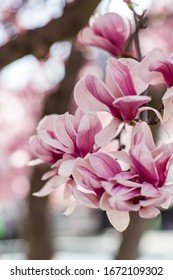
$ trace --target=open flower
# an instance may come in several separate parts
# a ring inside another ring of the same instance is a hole
[[[86,45],[89,45],[94,46],[100,48],[109,52],[113,55],[116,56],[121,54],[125,46],[128,36],[129,36],[130,30],[129,22],[116,13],[107,13],[95,19],[94,23],[88,27],[85,28],[82,32],[82,39]]]
[[[106,192],[105,191],[104,184],[113,178],[122,171],[122,170],[118,162],[114,160],[112,156],[101,152],[97,152],[97,153],[89,155],[84,159],[77,159],[75,168],[73,172],[74,179],[81,188],[81,192],[79,194],[77,198],[81,203],[85,202],[87,197],[92,194],[97,202],[97,207],[100,207],[100,202],[102,198]],[[129,221],[129,216],[128,212],[121,212],[108,206],[109,207],[105,208],[108,217],[113,226],[119,230],[119,231],[123,231],[127,226]],[[121,219],[118,218],[121,216]]]
[[[171,195],[173,194],[173,181],[168,180],[169,170],[172,164],[173,144],[163,144],[158,147],[155,146],[149,126],[144,122],[137,124],[133,131],[132,140],[132,146],[129,153],[123,152],[115,152],[116,161],[110,155],[106,155],[98,152],[76,162],[76,166],[74,172],[74,177],[77,183],[95,195],[99,201],[99,207],[103,210],[105,210],[112,225],[120,231],[124,230],[128,226],[129,220],[129,211],[138,211],[141,218],[152,218],[157,216],[160,212],[159,207],[168,207]],[[127,169],[122,170],[118,162],[119,160],[127,165]],[[88,196],[86,192],[84,196]]]
[[[129,153],[132,164],[132,166],[140,176],[140,180],[145,184],[145,182],[149,183],[152,187],[150,187],[150,191],[154,194],[158,193],[158,199],[162,199],[164,203],[166,201],[169,195],[169,190],[172,194],[173,188],[173,182],[169,182],[168,175],[169,169],[172,163],[173,143],[166,144],[162,143],[160,146],[156,147],[154,143],[151,131],[148,125],[144,122],[140,123],[142,124],[137,124],[135,128],[134,127],[132,146]],[[145,207],[150,206],[150,199],[145,199],[143,203]],[[157,204],[157,198],[152,200],[152,205]],[[160,205],[162,204],[160,201]]]
[[[43,180],[53,176],[58,176],[66,178],[66,182],[70,178],[74,167],[76,158],[84,158],[88,153],[92,153],[98,149],[95,144],[95,136],[102,128],[101,123],[97,115],[91,114],[85,114],[78,109],[74,116],[68,113],[61,115],[52,115],[44,117],[40,122],[37,128],[37,135],[31,137],[30,142],[30,146],[33,153],[44,163],[48,163],[52,165],[52,170],[51,170],[43,176]],[[49,182],[48,188],[46,184],[46,192],[50,192],[51,185]],[[55,186],[55,181],[57,180],[51,179],[54,184],[53,189]],[[59,177],[59,181],[65,182]],[[42,189],[41,194],[45,193]]]
[[[139,69],[139,74],[142,79],[146,82],[150,84],[155,85],[161,83],[165,84],[168,88],[162,99],[162,102],[164,107],[163,118],[164,122],[167,122],[169,119],[173,109],[173,54],[169,55],[169,56],[164,53],[162,49],[158,48],[155,48],[145,56],[143,60],[141,61]]]
[[[102,202],[104,206],[108,203],[114,208],[125,211],[139,211],[139,215],[144,218],[152,218],[156,216],[160,213],[158,207],[162,206],[166,207],[170,198],[170,194],[173,194],[173,182],[169,182],[168,177],[169,169],[172,163],[173,144],[163,144],[158,147],[155,146],[149,126],[144,122],[143,122],[136,125],[133,131],[132,142],[132,146],[129,152],[129,155],[124,152],[115,153],[117,157],[128,164],[129,164],[129,171],[115,176],[110,182],[104,185],[107,192],[102,199]]]
[[[104,128],[96,137],[96,142],[99,146],[103,146],[112,139],[115,135],[118,128],[121,123],[129,123],[137,117],[141,110],[141,106],[149,102],[151,97],[139,95],[147,88],[148,84],[145,83],[139,78],[138,73],[139,62],[132,59],[122,59],[108,58],[108,65],[106,71],[106,83],[104,83],[94,75],[88,75],[80,80],[76,85],[74,94],[77,105],[83,110],[87,112],[107,111],[111,114],[113,118],[109,125]]]
[[[169,56],[164,53],[162,49],[158,48],[155,48],[145,56],[143,60],[141,61],[139,71],[140,77],[146,82],[154,85],[159,83],[163,83],[167,85],[169,88],[173,86],[173,54],[169,55]]]

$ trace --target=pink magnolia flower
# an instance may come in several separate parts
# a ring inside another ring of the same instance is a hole
[[[173,111],[173,58],[173,54],[169,55],[169,56],[164,53],[161,48],[158,48],[154,49],[145,56],[140,65],[139,72],[142,79],[146,82],[155,85],[161,83],[165,83],[168,88],[162,99],[162,100],[164,107],[164,111],[163,118],[164,122],[168,121],[169,118]]]
[[[138,123],[134,129],[132,137],[132,146],[129,153],[123,152],[115,152],[116,161],[109,155],[105,155],[98,152],[88,156],[84,159],[78,160],[75,168],[74,175],[76,182],[89,192],[92,192],[99,199],[99,207],[107,212],[108,217],[113,226],[122,232],[128,225],[129,221],[129,211],[138,211],[140,216],[143,218],[152,218],[157,216],[160,212],[158,206],[167,207],[171,196],[173,193],[173,181],[169,181],[169,170],[172,163],[173,144],[163,144],[158,147],[155,146],[149,126],[144,122]],[[123,170],[122,169],[117,161],[119,160],[127,165],[127,169]]]
[[[159,48],[155,48],[145,56],[143,60],[141,61],[139,69],[140,77],[147,83],[149,83],[155,85],[159,83],[163,83],[167,85],[168,87],[172,87],[173,85],[173,53],[169,56],[165,54],[163,50]]]
[[[87,197],[92,194],[95,199],[97,207],[100,207],[99,203],[105,192],[104,183],[109,181],[122,171],[122,170],[118,162],[114,160],[114,158],[108,154],[98,152],[88,156],[84,159],[77,159],[75,168],[73,174],[75,180],[77,184],[81,186],[81,192],[77,194],[77,198],[81,203],[85,202]],[[110,221],[113,225],[116,228],[120,231],[122,231],[126,228],[129,221],[129,216],[128,212],[121,212],[116,209],[111,209],[108,206],[105,210]]]
[[[130,171],[118,174],[108,183],[104,184],[106,192],[102,198],[102,205],[109,205],[114,208],[124,211],[139,211],[139,215],[143,218],[152,218],[158,215],[160,212],[158,206],[167,207],[170,200],[170,195],[173,194],[173,182],[169,180],[168,175],[169,169],[172,163],[173,144],[163,144],[158,147],[155,146],[149,126],[144,122],[143,122],[136,125],[133,131],[132,142],[132,147],[129,152],[129,155],[124,152],[115,153],[118,158],[130,165]]]
[[[52,170],[51,170],[43,176],[43,179],[47,179],[53,176],[60,177],[55,179],[52,178],[50,182],[46,185],[45,189],[40,192],[45,194],[50,193],[51,189],[58,185],[60,183],[65,183],[71,177],[72,171],[75,164],[76,158],[81,157],[81,158],[85,157],[88,153],[92,153],[98,149],[95,144],[95,136],[102,128],[101,123],[97,115],[91,114],[84,114],[78,109],[74,116],[68,113],[61,115],[55,115],[45,116],[40,122],[37,128],[37,135],[31,137],[30,142],[30,146],[33,153],[35,155],[44,163],[48,163],[52,165]]]
[[[107,13],[95,19],[95,22],[89,27],[85,28],[82,32],[82,38],[85,44],[93,46],[100,48],[109,52],[113,55],[116,56],[121,54],[125,46],[128,37],[130,32],[130,27],[128,22],[123,18],[119,15],[115,13]]]
[[[94,75],[88,75],[81,79],[77,84],[75,88],[74,94],[75,100],[78,106],[83,110],[87,112],[107,111],[111,114],[113,118],[109,125],[104,128],[101,132],[97,134],[96,138],[96,142],[99,146],[103,146],[112,139],[115,135],[118,128],[121,123],[129,123],[134,120],[143,109],[139,108],[143,105],[147,103],[151,100],[150,97],[139,95],[144,91],[145,91],[148,85],[141,80],[138,75],[139,62],[135,60],[131,59],[122,59],[108,58],[108,65],[106,71],[106,82],[104,83]]]

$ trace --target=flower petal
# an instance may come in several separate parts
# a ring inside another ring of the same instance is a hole
[[[127,152],[123,151],[114,151],[116,152],[111,152],[112,155],[118,160],[119,160],[128,165],[131,165],[132,163],[130,157]]]
[[[110,204],[112,208],[118,211],[138,211],[140,208],[140,204],[138,203],[139,204],[134,204],[128,201],[124,201],[123,199],[121,200],[116,199],[113,197],[111,197],[110,200]]]
[[[161,60],[157,61],[153,64],[150,65],[149,68],[150,71],[154,71],[158,72],[162,74],[164,78],[164,80],[167,86],[169,87],[173,86],[173,61],[169,59],[164,59],[166,60]]]
[[[139,132],[143,132],[140,135],[142,136],[145,144],[148,148],[151,151],[155,150],[156,147],[154,142],[151,130],[149,126],[146,122],[141,122],[137,123],[133,129],[132,136],[132,145],[136,145],[138,144],[137,142],[138,138],[137,137],[139,134]]]
[[[128,67],[129,70],[131,74],[131,76],[133,80],[134,85],[137,95],[139,95],[145,91],[148,87],[148,83],[147,83],[142,80],[141,79],[139,75],[139,70],[140,62],[137,61],[137,60],[129,58],[120,58],[119,61]]]
[[[78,202],[76,201],[68,207],[63,213],[65,216],[68,216],[72,214],[77,207],[78,206]]]
[[[41,180],[43,180],[43,181],[48,179],[54,175],[56,174],[56,170],[51,170],[47,171],[42,177]]]
[[[140,144],[133,146],[130,150],[130,156],[133,162],[135,168],[140,175],[143,180],[152,184],[155,186],[157,186],[159,178],[157,170],[155,165],[154,160],[150,152],[145,144]],[[141,142],[142,143],[142,139]]]
[[[169,169],[170,164],[170,160],[172,156],[173,152],[173,144],[171,143],[169,144],[163,144],[158,148],[155,150],[155,154],[157,155],[155,158],[155,164],[159,174],[159,184],[161,187],[164,183],[166,179]]]
[[[164,122],[167,122],[169,119],[173,111],[173,87],[169,88],[168,88],[163,97],[162,100],[164,106],[164,110],[163,117]]]
[[[142,218],[148,218],[146,219],[150,218],[154,218],[158,216],[159,213],[160,215],[160,210],[153,206],[148,206],[150,207],[142,207],[139,211],[139,216]]]
[[[87,75],[85,79],[86,87],[91,94],[98,100],[109,107],[113,106],[112,105],[113,100],[114,102],[114,97],[112,95],[105,86],[103,82],[100,79],[93,75]]]
[[[107,180],[113,177],[119,172],[121,172],[121,168],[119,164],[109,155],[104,153],[98,152],[89,156],[89,161],[96,175]]]
[[[106,146],[106,145],[110,143],[110,142],[115,136],[118,128],[122,122],[121,121],[116,119],[112,119],[112,121],[99,132],[96,134],[95,139],[96,144],[100,147]]]
[[[74,143],[70,136],[69,135],[67,131],[65,121],[66,123],[66,118],[70,117],[68,116],[69,114],[67,113],[59,116],[58,116],[54,123],[54,128],[53,132],[54,132],[57,139],[62,145],[69,149],[69,151],[73,150],[74,148]]]
[[[148,103],[151,99],[150,97],[144,96],[127,96],[125,97],[117,98],[113,103],[114,107],[118,109],[120,112],[122,119],[122,120],[127,121],[134,120],[138,114],[139,107],[144,104]]]
[[[165,57],[165,56],[162,49],[159,48],[155,48],[144,57],[144,58],[140,63],[139,70],[138,68],[139,74],[139,75],[143,80],[144,81],[149,84],[156,85],[156,84],[164,82],[164,80],[162,74],[154,71],[151,71],[150,66],[151,65],[157,61]]]
[[[109,108],[104,104],[98,100],[89,92],[87,88],[86,89],[85,77],[83,77],[76,85],[74,91],[74,98],[77,105],[85,112],[91,112],[104,111],[108,111],[109,113]]]
[[[34,196],[41,197],[49,195],[53,190],[59,186],[60,186],[66,183],[68,178],[59,176],[55,176],[53,177],[47,181],[45,185],[44,185],[40,191],[33,193]]]
[[[73,160],[65,160],[61,163],[59,168],[58,170],[58,174],[59,176],[70,177],[72,174],[75,164],[75,159],[71,159]]]
[[[88,114],[82,116],[78,129],[76,140],[77,147],[79,148],[80,154],[81,157],[85,157],[88,153],[92,153],[94,149],[95,141],[95,136],[102,128],[101,122],[97,116],[97,115],[92,114]]]
[[[160,195],[160,193],[157,188],[156,189],[153,185],[146,182],[144,182],[142,187],[141,190],[141,194],[142,196],[151,197],[159,197]]]
[[[108,67],[110,68],[110,72],[113,78],[115,83],[121,92],[124,96],[132,95],[136,95],[137,94],[135,89],[132,77],[129,69],[127,66],[120,62],[120,60],[113,58],[109,58],[108,61]]]
[[[119,232],[123,232],[127,227],[129,225],[130,219],[129,212],[125,211],[107,210],[109,211],[106,211],[108,218],[113,227],[119,231]]]
[[[140,200],[140,204],[142,207],[157,206],[161,206],[167,199],[167,197],[162,195],[163,196],[152,198],[148,198],[145,200]]]
[[[98,198],[95,194],[91,193],[85,193],[75,188],[74,190],[73,188],[73,194],[78,201],[82,204],[88,207],[93,208],[98,208],[98,204],[99,204]]]

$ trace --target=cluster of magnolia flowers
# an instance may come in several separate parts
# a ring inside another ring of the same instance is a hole
[[[104,81],[93,75],[86,75],[78,82],[74,90],[74,97],[78,108],[74,115],[67,113],[60,115],[45,116],[38,125],[37,134],[31,137],[30,142],[31,150],[41,163],[48,163],[51,169],[43,176],[43,180],[48,180],[44,186],[36,195],[38,196],[47,195],[59,186],[64,185],[64,193],[72,195],[76,202],[65,212],[69,213],[79,204],[85,205],[92,208],[99,208],[105,211],[112,225],[119,231],[125,230],[129,223],[129,211],[137,211],[142,218],[154,218],[160,213],[160,207],[168,208],[172,199],[173,189],[173,180],[171,180],[171,174],[173,147],[172,143],[163,143],[158,146],[154,143],[149,121],[142,118],[143,111],[151,110],[164,128],[164,123],[168,121],[173,111],[173,57],[165,55],[161,49],[155,49],[145,56],[140,62],[131,58],[116,58],[112,56],[108,59]],[[97,19],[94,24],[83,31],[82,37],[86,43],[106,50],[115,56],[119,55],[124,48],[130,32],[127,23],[118,14],[108,13]],[[162,99],[162,113],[148,105],[152,98],[145,94],[149,85],[156,85],[164,83],[167,89]],[[131,142],[130,150],[116,150],[112,148],[117,134],[122,126],[132,126],[132,132],[127,141]],[[98,112],[107,112],[110,121],[105,126]]]

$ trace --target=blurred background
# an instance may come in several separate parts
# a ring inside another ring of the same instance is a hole
[[[74,112],[73,91],[76,81],[83,75],[87,73],[95,73],[103,79],[106,62],[109,54],[96,48],[84,46],[79,37],[79,32],[87,23],[92,14],[102,14],[108,11],[116,12],[131,20],[132,16],[126,4],[121,0],[0,0],[0,139],[0,259],[173,259],[173,209],[163,211],[161,215],[155,219],[146,221],[139,219],[138,215],[132,212],[130,227],[122,234],[118,233],[109,223],[104,213],[98,210],[87,209],[81,206],[77,208],[74,213],[67,217],[62,214],[69,202],[63,199],[63,191],[55,191],[47,197],[42,198],[34,197],[32,193],[39,190],[44,184],[40,179],[47,167],[41,166],[32,168],[27,165],[32,158],[28,143],[29,137],[35,133],[36,126],[43,115],[55,113],[60,114],[67,111]],[[140,14],[147,9],[147,15],[148,27],[140,31],[141,50],[143,55],[155,47],[160,47],[169,52],[173,52],[173,0],[162,1],[158,0],[136,1]],[[162,93],[163,88],[157,88],[158,92]]]

